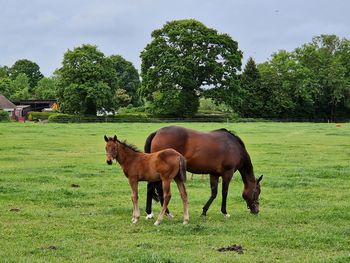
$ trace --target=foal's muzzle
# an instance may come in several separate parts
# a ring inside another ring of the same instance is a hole
[[[112,163],[112,160],[108,160],[106,161],[108,165],[112,165],[113,161]]]

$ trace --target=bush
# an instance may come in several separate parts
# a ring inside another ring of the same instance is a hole
[[[57,115],[59,113],[55,112],[29,112],[28,115],[28,120],[31,121],[48,120],[49,117],[53,115]]]
[[[0,122],[8,122],[10,121],[10,117],[8,112],[1,110],[0,111]]]

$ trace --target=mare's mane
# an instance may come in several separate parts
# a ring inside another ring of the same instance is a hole
[[[239,136],[238,136],[233,132],[229,130],[228,130],[225,128],[220,128],[222,129],[213,130],[216,131],[223,132],[227,133],[237,140],[241,145],[244,149],[245,148],[245,144],[244,143]]]

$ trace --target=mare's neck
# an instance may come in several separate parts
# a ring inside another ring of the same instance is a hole
[[[255,186],[256,184],[256,179],[254,175],[253,168],[252,164],[250,163],[251,164],[247,165],[243,168],[239,170],[243,181],[245,186],[245,188],[249,188],[251,186]]]

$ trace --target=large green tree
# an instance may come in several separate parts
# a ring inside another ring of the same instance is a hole
[[[53,77],[50,78],[44,77],[38,83],[34,90],[34,97],[37,99],[56,99],[57,97],[57,78]]]
[[[130,70],[131,66],[125,61],[120,62],[122,59],[116,56],[106,57],[102,52],[98,50],[96,46],[86,44],[67,51],[64,55],[63,66],[56,71],[59,83],[57,93],[60,105],[60,109],[64,112],[82,114],[96,114],[97,111],[114,111],[120,106],[119,102],[122,100],[125,101],[124,93],[117,92],[122,86],[132,92],[136,88],[135,73],[136,69],[133,70],[129,80],[134,80],[134,84],[126,83],[127,79],[126,76]],[[120,94],[124,95],[122,99],[117,98]]]
[[[198,110],[199,102],[199,97],[204,91],[211,90],[205,94],[218,102],[225,102],[233,107],[239,87],[239,83],[237,73],[241,66],[242,52],[238,50],[238,44],[228,34],[220,34],[215,30],[207,27],[203,24],[195,20],[180,20],[168,22],[160,29],[152,31],[152,40],[141,53],[142,64],[141,69],[142,85],[140,91],[140,96],[150,103],[154,112],[162,115],[185,116],[191,116]]]
[[[40,79],[43,78],[43,74],[40,71],[40,67],[36,63],[31,61],[27,59],[20,59],[22,60],[17,60],[14,64],[9,70],[10,75],[13,80],[20,74],[24,74],[28,77],[29,83],[29,92],[31,92],[35,87]]]
[[[137,91],[140,86],[140,80],[139,75],[136,69],[131,62],[125,60],[122,56],[118,55],[113,55],[107,58],[110,63],[112,68],[115,72],[117,97],[119,96],[123,97],[118,100],[124,107],[126,102],[131,103],[136,106],[139,102],[138,100]],[[127,100],[125,96],[129,97]]]
[[[265,104],[266,103],[268,94],[262,88],[260,75],[255,62],[251,56],[248,60],[246,65],[241,76],[241,100],[238,109],[239,114],[243,117],[261,117],[261,111]]]

